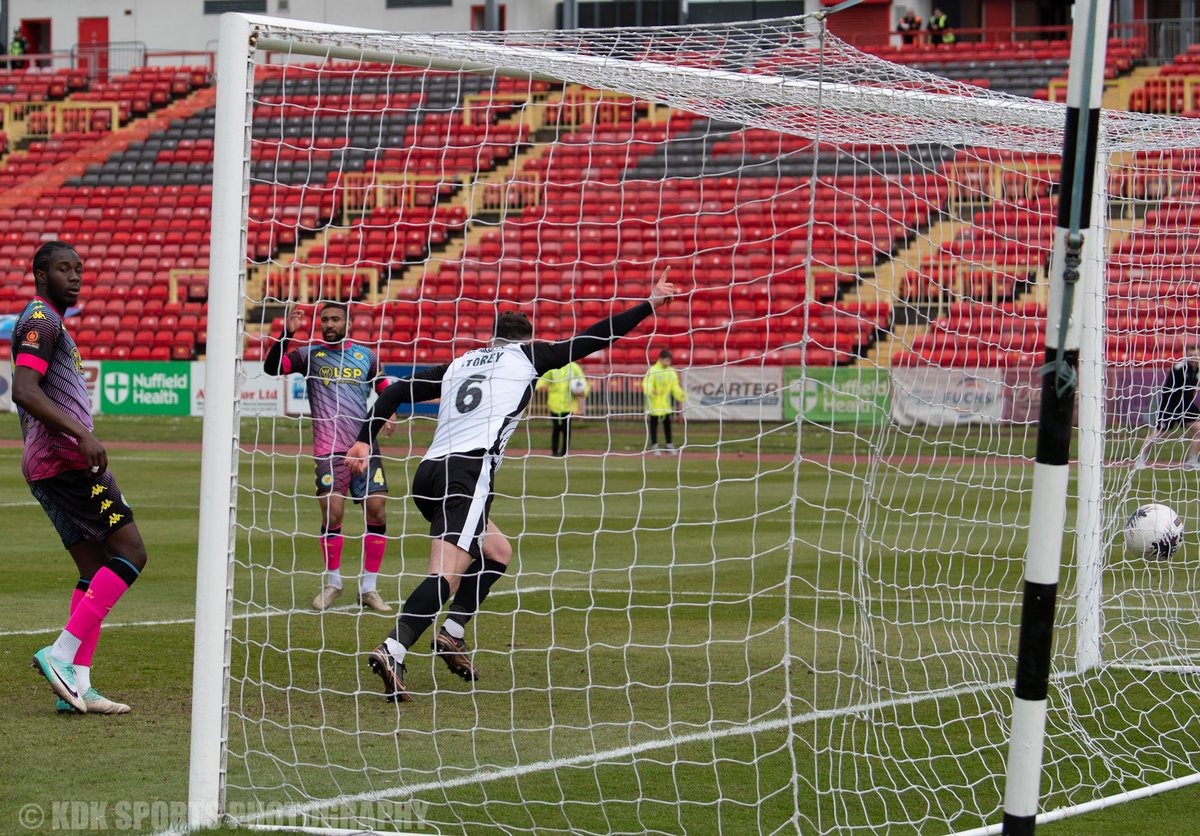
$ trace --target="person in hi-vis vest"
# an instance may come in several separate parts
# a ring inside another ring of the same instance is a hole
[[[582,413],[583,404],[588,394],[590,386],[579,363],[571,362],[567,366],[549,371],[539,380],[536,386],[537,390],[548,390],[547,403],[552,423],[552,455],[562,457],[568,453],[571,417]]]
[[[664,441],[668,452],[674,452],[671,423],[674,406],[672,399],[680,404],[686,400],[686,394],[680,385],[678,374],[672,366],[672,356],[670,350],[665,349],[659,352],[659,359],[647,372],[642,381],[647,417],[649,450],[656,455],[662,455],[657,442],[657,426],[660,419],[663,425]]]

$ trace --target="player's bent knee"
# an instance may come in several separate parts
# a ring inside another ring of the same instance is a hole
[[[379,526],[386,525],[386,505],[382,495],[375,494],[368,498],[366,502],[366,521],[368,525]]]
[[[113,556],[118,556],[127,561],[140,573],[144,568],[148,560],[148,555],[143,541],[135,524],[131,523],[116,531],[106,542],[106,548]]]
[[[513,549],[509,540],[503,535],[489,535],[485,540],[482,550],[485,558],[506,565],[510,564],[513,554]]]

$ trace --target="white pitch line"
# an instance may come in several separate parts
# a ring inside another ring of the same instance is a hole
[[[656,597],[664,596],[707,599],[716,598],[730,599],[736,601],[746,599],[784,599],[785,595],[773,592],[667,591],[639,590],[624,588],[597,587],[533,586],[523,588],[495,591],[488,597],[506,597],[546,593],[620,595]],[[957,599],[944,605],[949,608],[986,607],[1017,608],[1023,603],[1015,598],[1011,600],[979,599]],[[105,630],[128,628],[193,625],[195,618],[121,622],[103,625]],[[312,610],[304,609],[290,610],[272,609],[232,615],[233,621],[242,621],[298,615],[305,616],[315,615]],[[913,598],[871,598],[867,604],[890,605],[935,606],[942,602]],[[792,600],[824,602],[847,601],[852,597],[847,593],[841,595],[831,592],[824,594],[798,593],[791,596]],[[0,630],[0,638],[57,634],[63,628],[57,627],[19,630]],[[1157,613],[1164,611],[1162,606],[1148,606],[1112,601],[1107,603],[1124,611]],[[348,613],[358,609],[354,604],[330,607],[329,612]]]

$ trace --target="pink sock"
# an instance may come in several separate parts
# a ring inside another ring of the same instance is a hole
[[[365,572],[372,573],[378,573],[380,569],[386,548],[387,541],[385,536],[374,534],[367,534],[364,540],[363,553],[363,567]]]
[[[90,586],[72,612],[65,629],[72,635],[85,641],[91,638],[94,632],[97,641],[101,623],[129,586],[109,568],[105,567],[100,569],[92,580]],[[80,652],[85,646],[81,644]]]
[[[79,650],[75,653],[73,664],[90,666],[98,641],[101,626],[97,625],[96,629],[87,636],[83,637]],[[86,597],[86,591],[77,588],[73,590],[70,607],[70,614],[74,613],[79,604]]]
[[[326,570],[330,572],[337,572],[340,568],[343,546],[343,537],[339,530],[335,533],[329,533],[322,535],[321,544]]]

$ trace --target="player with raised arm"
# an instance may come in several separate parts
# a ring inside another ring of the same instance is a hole
[[[322,587],[311,603],[314,610],[325,611],[342,593],[341,562],[343,543],[344,502],[347,496],[365,506],[366,530],[363,545],[363,571],[359,581],[358,604],[377,612],[392,612],[377,591],[377,578],[386,549],[386,506],[387,484],[378,447],[372,451],[369,472],[351,473],[346,467],[344,453],[356,439],[368,412],[368,403],[372,390],[382,391],[388,381],[379,374],[378,360],[373,350],[346,340],[348,328],[347,305],[330,301],[321,308],[320,321],[323,342],[288,350],[287,346],[305,318],[297,308],[289,311],[281,338],[272,344],[264,360],[264,371],[271,375],[304,374],[312,418],[317,497],[321,512],[321,548],[326,568]]]
[[[32,493],[46,512],[79,570],[79,578],[71,598],[69,621],[54,643],[36,652],[32,664],[47,680],[59,698],[57,709],[65,713],[128,714],[130,706],[107,699],[89,684],[91,664],[104,618],[143,571],[148,555],[132,514],[108,468],[107,451],[94,435],[89,395],[83,374],[82,358],[62,319],[68,308],[77,303],[82,287],[83,263],[72,246],[53,240],[40,246],[31,263],[37,294],[21,314],[13,330],[13,400],[17,407],[24,441],[22,471]]]
[[[435,435],[413,478],[413,501],[429,523],[432,540],[428,576],[407,596],[395,628],[368,657],[370,668],[382,678],[386,697],[394,702],[411,699],[404,682],[406,653],[433,623],[447,601],[453,596],[448,616],[433,638],[432,650],[444,660],[451,672],[467,680],[479,679],[465,641],[465,627],[512,560],[512,544],[489,517],[495,474],[507,445],[532,396],[535,381],[549,370],[559,368],[603,349],[632,330],[676,292],[663,273],[647,301],[597,323],[571,338],[556,342],[532,342],[533,328],[524,313],[504,312],[497,318],[492,345],[467,352],[449,364],[438,366],[392,384],[380,396],[355,445],[347,453],[347,465],[356,472],[365,470],[375,435],[401,404],[441,398]]]

